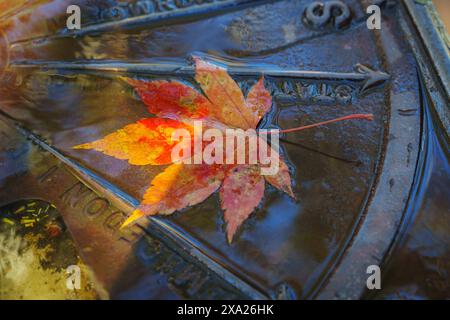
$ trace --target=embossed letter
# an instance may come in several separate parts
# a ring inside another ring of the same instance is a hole
[[[381,28],[381,11],[379,6],[377,5],[371,5],[367,7],[366,12],[373,15],[369,16],[366,22],[367,26],[368,29],[371,30],[375,29],[380,30]]]
[[[66,281],[66,285],[67,289],[72,290],[79,290],[81,287],[81,274],[80,267],[76,265],[71,265],[67,267],[66,272],[69,275]]]
[[[371,265],[367,267],[366,273],[371,275],[367,278],[366,285],[369,290],[377,289],[381,289],[381,274],[380,267],[376,265]]]
[[[73,29],[80,30],[81,28],[81,11],[79,6],[75,5],[70,5],[69,7],[68,5],[66,12],[68,14],[72,14],[67,18],[66,23],[66,25],[69,30],[75,30]]]

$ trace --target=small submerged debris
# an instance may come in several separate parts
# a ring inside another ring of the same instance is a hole
[[[97,295],[92,282],[87,276],[91,273],[79,257],[74,243],[66,227],[55,206],[40,200],[22,200],[0,208],[0,300],[5,299],[97,299]],[[77,265],[81,270],[81,288],[77,290],[72,290],[67,287],[67,267]]]

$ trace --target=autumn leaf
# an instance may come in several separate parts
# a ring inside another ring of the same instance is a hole
[[[201,121],[209,128],[214,128],[223,132],[227,129],[256,129],[261,119],[272,107],[272,98],[264,85],[264,78],[260,79],[250,90],[246,98],[236,82],[232,79],[224,68],[195,57],[196,74],[195,79],[206,96],[190,86],[179,81],[143,81],[127,78],[121,78],[133,86],[148,109],[156,118],[143,119],[134,124],[130,124],[96,141],[75,146],[76,149],[93,149],[118,159],[126,160],[133,165],[169,165],[151,181],[139,206],[124,223],[122,228],[145,216],[160,214],[167,215],[202,202],[219,189],[220,202],[226,224],[227,241],[231,242],[238,229],[262,201],[265,188],[265,182],[294,198],[288,167],[279,154],[259,136],[258,140],[259,147],[263,146],[272,154],[279,158],[279,169],[275,174],[262,176],[259,171],[263,167],[262,163],[237,165],[231,164],[187,164],[180,162],[171,163],[171,154],[176,141],[172,141],[172,133],[177,129],[187,129],[193,137],[192,121]],[[368,115],[355,115],[331,121],[325,123],[354,118],[368,118]],[[284,132],[299,131],[304,127],[283,130]],[[321,124],[306,126],[313,127]]]
[[[289,173],[289,169],[285,162],[282,158],[283,157],[279,156],[279,168],[276,174],[272,175],[265,175],[264,177],[266,181],[274,187],[284,192],[293,198],[295,198],[295,195],[293,193],[291,185],[291,178]],[[271,148],[271,152],[277,152],[272,149]]]
[[[253,128],[254,116],[251,109],[246,106],[245,100],[242,92],[237,84],[228,74],[225,69],[202,60],[196,57],[196,74],[195,78],[213,105],[211,112],[212,117],[218,120],[228,126],[234,128],[240,128],[244,129]]]
[[[140,119],[137,123],[130,124],[119,130],[106,136],[102,139],[88,143],[75,146],[74,149],[93,149],[122,160],[126,160],[133,165],[162,165],[171,163],[171,153],[172,149],[179,141],[172,141],[172,134],[174,130],[182,128],[187,130],[193,134],[192,127],[184,123],[172,119],[154,118]]]
[[[259,168],[253,165],[238,165],[233,168],[226,177],[220,190],[221,206],[224,211],[224,219],[227,224],[227,239],[230,243],[239,226],[248,218],[261,201],[263,196],[265,187],[264,178],[260,175]]]
[[[252,128],[256,128],[260,121],[266,113],[270,110],[272,103],[272,98],[270,94],[266,89],[264,85],[264,78],[261,78],[251,89],[246,100],[246,107],[251,111],[253,115],[251,119],[251,124]]]
[[[210,114],[212,107],[208,99],[191,87],[176,81],[156,81],[148,82],[140,81],[128,78],[123,79],[134,87],[142,100],[146,105],[149,112],[159,117],[165,118],[184,119],[202,119]]]
[[[160,214],[165,215],[171,214],[176,211],[202,202],[218,189],[224,177],[224,171],[219,167],[215,165],[208,165],[202,164],[198,165],[188,164],[176,163],[169,166],[152,180],[151,185],[147,190],[140,205],[124,223],[122,227],[124,227],[143,216],[148,215]]]

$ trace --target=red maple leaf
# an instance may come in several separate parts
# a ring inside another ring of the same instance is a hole
[[[237,84],[229,75],[225,69],[200,59],[195,58],[196,73],[195,78],[206,96],[186,84],[176,81],[142,81],[126,78],[127,82],[133,86],[150,112],[158,117],[142,119],[102,138],[93,142],[75,146],[76,149],[94,149],[116,158],[126,160],[133,165],[170,165],[153,179],[139,206],[122,225],[125,226],[144,216],[160,214],[168,215],[182,209],[202,202],[219,189],[221,207],[224,211],[224,217],[228,242],[231,242],[238,228],[249,216],[262,200],[266,182],[294,198],[288,167],[283,159],[279,158],[279,170],[273,175],[261,176],[259,164],[188,164],[181,162],[172,163],[171,154],[176,142],[171,139],[174,130],[183,128],[193,133],[192,123],[196,120],[203,122],[209,128],[215,128],[225,132],[226,129],[256,129],[261,119],[272,107],[272,97],[265,87],[263,77],[251,88],[246,98]],[[370,119],[371,115],[353,115],[325,122],[332,122],[354,118]],[[289,129],[284,132],[301,130],[310,126]],[[270,146],[266,146],[270,152],[279,155]],[[264,139],[258,139],[260,145],[266,143]]]

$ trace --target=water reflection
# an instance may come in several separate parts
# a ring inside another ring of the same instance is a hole
[[[450,295],[450,201],[449,193],[450,179],[450,164],[449,141],[443,129],[439,127],[439,120],[431,109],[428,101],[425,102],[425,109],[422,154],[419,165],[415,187],[398,244],[391,254],[385,268],[381,291],[373,295],[368,295],[368,298],[387,299],[448,299]]]

